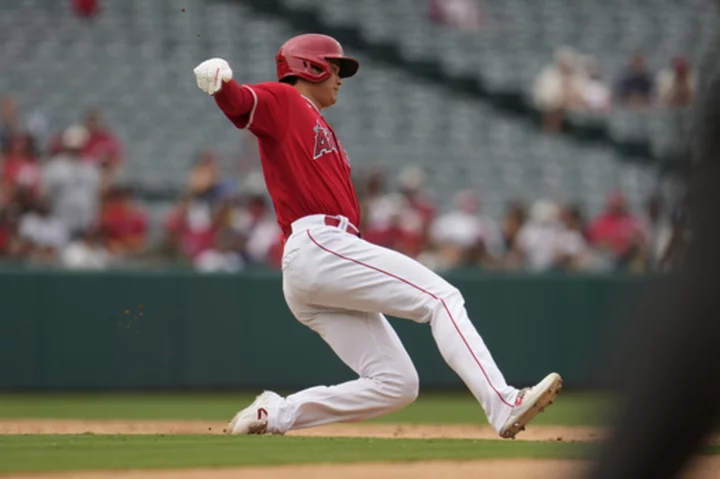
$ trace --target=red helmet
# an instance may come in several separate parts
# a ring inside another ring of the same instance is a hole
[[[343,49],[339,42],[330,36],[318,34],[305,34],[291,38],[281,47],[276,57],[277,76],[279,81],[292,77],[299,77],[314,83],[322,82],[331,76],[332,72],[329,60],[335,60],[339,62],[340,70],[339,74],[341,78],[350,77],[356,74],[359,68],[359,61],[345,56]],[[320,73],[314,71],[312,67],[318,68]]]

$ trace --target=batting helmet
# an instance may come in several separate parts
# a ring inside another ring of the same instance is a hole
[[[356,74],[359,68],[359,61],[345,56],[343,49],[339,42],[330,36],[318,34],[305,34],[291,38],[281,47],[276,57],[277,76],[279,81],[294,77],[298,77],[316,83],[324,81],[332,75],[330,60],[338,61],[340,68],[339,74],[340,78],[350,77]],[[312,67],[315,67],[321,71],[315,71]]]

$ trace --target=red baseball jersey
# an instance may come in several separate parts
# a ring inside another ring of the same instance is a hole
[[[349,160],[336,135],[316,106],[291,85],[278,82],[272,82],[250,85],[240,85],[231,79],[215,96],[216,102],[223,112],[236,127],[249,130],[258,138],[259,150],[266,184],[273,203],[279,225],[287,237],[291,231],[291,223],[302,217],[315,214],[344,215],[357,227],[360,222],[359,205],[352,181]]]

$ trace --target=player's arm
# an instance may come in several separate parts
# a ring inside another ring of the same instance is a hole
[[[233,71],[225,60],[218,58],[214,58],[201,63],[194,71],[199,88],[214,97],[217,105],[226,116],[238,129],[250,129],[254,134],[271,136],[277,138],[284,130],[287,117],[287,111],[283,115],[284,93],[285,85],[278,84],[272,85],[267,84],[255,85],[238,84],[233,78]]]

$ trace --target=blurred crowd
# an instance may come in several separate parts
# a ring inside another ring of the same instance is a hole
[[[246,174],[240,182],[220,175],[219,158],[213,150],[204,150],[199,153],[188,175],[186,192],[165,219],[163,227],[164,235],[161,243],[155,252],[156,256],[168,261],[190,264],[197,270],[203,272],[236,272],[248,266],[263,265],[279,269],[282,253],[282,239],[269,198],[266,192],[263,175],[257,171]]]
[[[362,213],[361,229],[364,240],[399,251],[416,259],[437,271],[467,268],[502,271],[563,272],[620,271],[640,274],[672,268],[678,256],[672,253],[678,235],[684,233],[682,219],[671,212],[659,197],[648,198],[642,211],[632,212],[625,197],[621,191],[609,191],[604,210],[594,218],[586,218],[581,205],[557,203],[543,198],[526,205],[523,201],[510,202],[502,218],[494,218],[484,214],[479,197],[474,191],[464,190],[456,192],[452,207],[441,211],[427,188],[425,173],[418,167],[410,166],[403,169],[393,181],[396,187],[388,188],[389,181],[383,169],[368,171],[356,178]],[[264,265],[278,269],[282,254],[282,238],[259,172],[251,173],[239,183],[220,176],[217,156],[209,150],[200,153],[189,174],[187,192],[167,217],[164,226],[164,241],[155,251],[167,260],[192,264],[198,271],[238,271],[249,265]]]
[[[5,95],[0,101],[0,261],[41,267],[56,266],[72,269],[103,269],[111,267],[146,266],[156,262],[191,265],[202,271],[238,271],[248,264],[278,265],[281,252],[280,236],[265,191],[262,175],[250,174],[238,189],[234,181],[220,178],[217,155],[211,150],[200,152],[188,174],[186,191],[164,220],[159,241],[150,241],[149,233],[152,226],[147,205],[140,202],[132,189],[118,182],[118,173],[123,164],[123,149],[119,140],[105,123],[99,110],[88,110],[82,123],[71,125],[59,132],[41,132],[21,115],[13,98]]]
[[[82,122],[55,133],[44,131],[46,123],[22,117],[12,96],[4,96],[0,101],[0,258],[9,261],[20,261],[31,264],[100,267],[106,267],[113,261],[142,252],[146,248],[147,216],[133,201],[129,191],[115,184],[116,175],[123,162],[122,146],[114,134],[107,128],[99,111],[88,109]]]
[[[20,115],[12,97],[0,98],[0,261],[78,269],[92,269],[156,263],[186,265],[203,272],[237,272],[248,266],[279,267],[282,254],[282,238],[255,158],[245,158],[255,166],[245,169],[241,180],[221,174],[219,157],[212,149],[198,152],[189,170],[184,193],[163,217],[158,240],[149,241],[150,214],[129,189],[116,181],[123,164],[123,147],[97,110],[86,110],[83,121],[56,132],[41,133]],[[424,171],[409,165],[391,183],[382,169],[358,173],[357,188],[361,203],[363,236],[365,240],[403,252],[438,271],[468,267],[490,270],[567,271],[629,271],[639,273],[670,268],[677,255],[670,254],[682,226],[682,219],[670,213],[659,197],[648,198],[643,211],[631,211],[622,191],[609,192],[605,210],[596,218],[586,218],[581,205],[561,204],[542,199],[526,204],[519,200],[508,204],[502,219],[485,215],[477,192],[466,190],[456,192],[452,208],[441,212],[427,189]]]
[[[124,163],[123,146],[97,109],[86,110],[76,123],[52,132],[43,116],[23,116],[11,96],[0,97],[0,262],[79,269],[96,269],[157,264],[184,265],[203,272],[236,272],[251,266],[279,268],[283,243],[258,165],[257,154],[247,154],[239,168],[241,180],[222,174],[218,154],[210,149],[197,152],[187,174],[185,190],[166,213],[151,216],[153,206],[141,203],[133,190],[117,182]],[[679,255],[673,253],[683,228],[681,215],[673,215],[659,197],[648,198],[643,210],[632,212],[622,192],[609,191],[604,211],[595,218],[587,218],[581,204],[560,204],[548,199],[519,199],[508,204],[502,218],[486,215],[477,191],[457,191],[450,209],[440,210],[426,186],[425,172],[410,165],[395,178],[388,178],[383,170],[368,171],[356,178],[362,211],[362,236],[368,241],[400,251],[439,271],[461,268],[510,271],[627,271],[641,273],[671,268]],[[635,109],[683,107],[691,102],[695,91],[695,77],[687,58],[679,57],[659,73],[650,72],[640,53],[630,58],[625,72],[611,83],[603,77],[597,60],[569,48],[561,48],[539,75],[533,89],[534,102],[543,113],[546,131],[559,131],[567,111],[606,113],[617,106]],[[428,15],[436,23],[474,31],[484,27],[480,3],[475,0],[430,0]],[[102,12],[99,0],[70,0],[76,15],[90,19]]]
[[[683,108],[692,102],[696,88],[696,78],[688,59],[682,55],[674,58],[667,67],[654,74],[649,70],[645,58],[638,53],[631,56],[624,71],[613,85],[603,77],[599,64],[593,57],[582,54],[570,48],[562,47],[556,52],[554,61],[543,69],[538,76],[533,87],[533,99],[535,104],[543,113],[543,123],[546,130],[551,132],[560,131],[565,114],[570,111],[576,111],[598,113],[607,113],[614,107],[622,107],[636,110],[652,108]]]
[[[678,234],[683,234],[681,219],[669,212],[660,197],[648,198],[643,211],[632,212],[622,191],[609,191],[605,208],[596,218],[586,218],[581,205],[561,204],[545,199],[536,200],[527,205],[522,201],[510,201],[502,218],[497,219],[484,215],[479,197],[474,191],[464,190],[456,193],[453,208],[439,213],[424,190],[424,173],[416,167],[408,167],[399,174],[397,192],[385,192],[385,179],[381,171],[370,172],[361,188],[364,239],[400,251],[417,259],[437,271],[469,267],[488,270],[519,271],[624,271],[638,274],[672,268],[678,256],[671,254]]]

